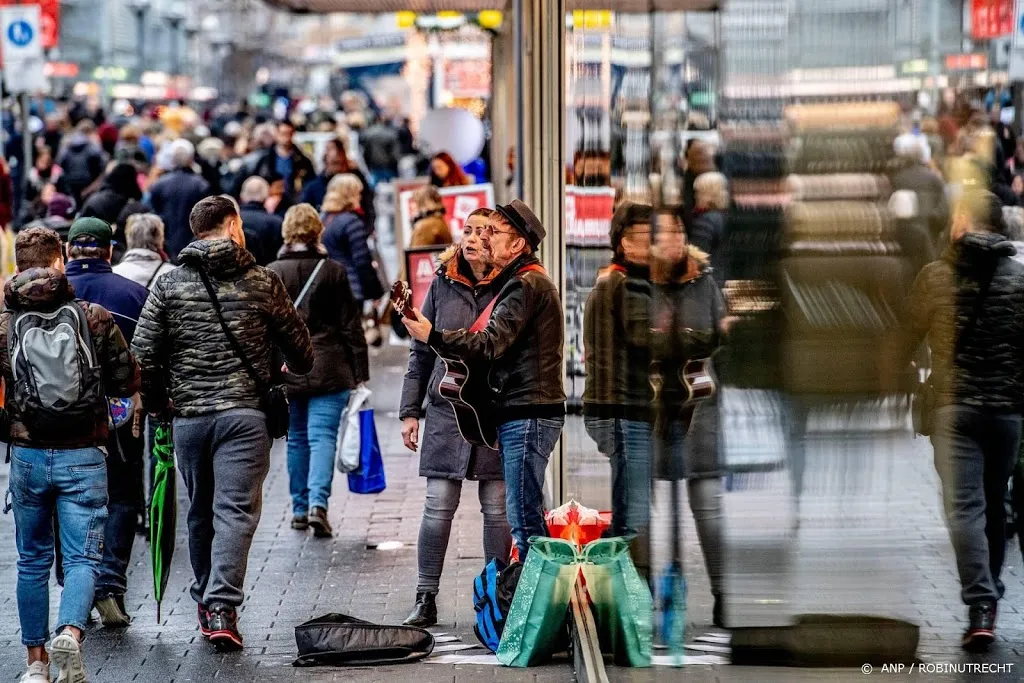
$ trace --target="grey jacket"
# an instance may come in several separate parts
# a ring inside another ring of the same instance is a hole
[[[437,387],[445,371],[444,364],[427,344],[413,341],[407,372],[404,379],[399,417],[403,419],[407,417],[426,418],[421,440],[419,475],[426,477],[453,479],[502,480],[502,466],[497,451],[480,447],[474,448],[460,438],[453,408],[438,394]],[[422,313],[438,329],[461,329],[470,327],[495,295],[488,278],[473,284],[468,266],[456,247],[442,254],[440,265],[422,306]],[[425,396],[427,400],[425,415],[422,409]]]

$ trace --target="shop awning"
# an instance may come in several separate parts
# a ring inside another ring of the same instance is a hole
[[[511,5],[510,0],[266,0],[269,4],[289,11],[305,13],[355,12],[362,13],[386,13],[404,11],[427,13],[442,11],[476,12],[483,10],[507,10]],[[717,9],[721,0],[567,0],[567,10],[612,10],[620,12],[676,11],[705,11]]]

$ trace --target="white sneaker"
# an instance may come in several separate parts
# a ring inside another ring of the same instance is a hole
[[[88,683],[82,658],[80,642],[71,634],[65,631],[52,640],[48,649],[52,662],[59,668],[59,680],[63,683]]]
[[[27,670],[20,679],[19,683],[51,683],[49,668],[49,664],[40,661],[36,661],[29,665]]]

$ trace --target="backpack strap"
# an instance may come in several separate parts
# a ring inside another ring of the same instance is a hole
[[[327,259],[326,257],[319,260],[313,271],[307,280],[294,303],[295,308],[298,309],[302,303],[310,288],[323,266]]]

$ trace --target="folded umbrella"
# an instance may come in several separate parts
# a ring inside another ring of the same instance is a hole
[[[154,479],[150,512],[150,546],[154,585],[154,597],[157,603],[157,623],[161,618],[161,602],[167,586],[176,537],[176,480],[171,426],[169,422],[162,422],[157,426],[153,447],[153,452],[155,459]]]

